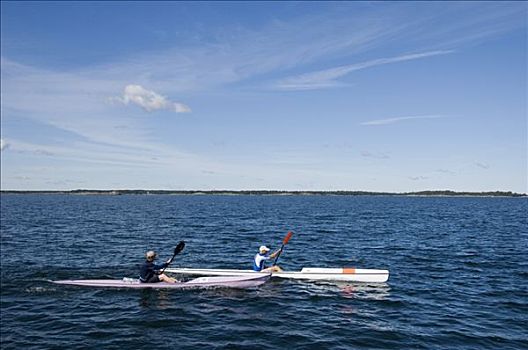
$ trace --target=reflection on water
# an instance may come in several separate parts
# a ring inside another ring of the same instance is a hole
[[[359,283],[355,284],[345,284],[338,286],[341,291],[341,296],[345,298],[352,298],[366,300],[380,300],[378,301],[387,300],[390,296],[390,287],[387,283],[371,284],[364,284]]]
[[[139,305],[145,308],[166,309],[172,306],[169,296],[169,291],[161,289],[155,289],[145,288],[141,290]]]
[[[344,298],[349,298],[365,300],[387,300],[390,296],[390,286],[386,283],[374,283],[370,284],[366,283],[358,283],[338,281],[296,281],[299,290],[304,291],[312,295],[333,297],[337,294]]]

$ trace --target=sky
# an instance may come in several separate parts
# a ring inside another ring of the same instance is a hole
[[[527,41],[528,2],[87,2],[1,2],[1,190],[134,189],[199,190],[351,190],[401,192],[429,190],[528,192]]]

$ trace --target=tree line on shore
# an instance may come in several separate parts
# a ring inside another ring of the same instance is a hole
[[[389,192],[353,191],[342,190],[334,191],[305,191],[267,190],[137,190],[99,190],[78,189],[74,190],[37,190],[33,191],[29,190],[2,190],[1,194],[63,194],[86,195],[320,195],[365,196],[455,196],[510,197],[527,197],[526,193],[516,193],[509,191],[468,192],[462,192],[447,190],[432,190],[424,191],[395,193]]]

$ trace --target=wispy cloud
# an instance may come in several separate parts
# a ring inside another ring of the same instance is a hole
[[[361,154],[361,156],[365,158],[384,159],[388,159],[390,158],[387,154],[379,152],[362,151]]]
[[[448,54],[454,52],[453,50],[439,50],[434,51],[411,54],[402,55],[394,57],[376,59],[354,64],[341,66],[304,74],[283,79],[274,85],[276,89],[283,90],[309,90],[333,87],[344,84],[336,80],[345,76],[352,72],[372,67],[393,63],[414,60],[429,57]]]
[[[437,173],[453,175],[457,173],[451,170],[439,168],[440,169],[436,169],[436,171]]]
[[[410,176],[409,179],[413,181],[420,181],[429,179],[429,177],[423,176]]]
[[[140,85],[126,85],[123,96],[115,99],[127,105],[131,103],[139,106],[148,112],[159,110],[167,110],[179,113],[186,113],[192,111],[189,107],[183,103],[171,101],[165,97],[153,91],[145,89]]]
[[[475,162],[475,165],[483,169],[488,169],[491,167],[488,164],[479,162]]]
[[[403,121],[412,120],[434,119],[444,118],[447,116],[437,115],[424,115],[422,116],[411,116],[399,117],[383,119],[373,120],[360,123],[360,125],[370,126],[375,125],[384,125],[396,123]]]
[[[114,145],[100,144],[89,142],[75,142],[76,149],[70,149],[69,147],[26,144],[21,144],[25,149],[30,150],[34,149],[34,154],[43,155],[47,153],[52,154],[56,157],[81,163],[97,163],[99,162],[110,165],[125,166],[131,166],[141,168],[164,168],[176,166],[194,167],[206,164],[216,164],[210,158],[192,153],[187,153],[174,148],[173,146],[154,142],[149,143],[145,142],[138,144],[136,148]]]
[[[34,122],[40,127],[45,126],[56,131],[69,135],[69,139],[97,144],[105,144],[109,146],[128,147],[132,149],[140,148],[149,141],[149,128],[145,127],[145,121],[132,117],[133,113],[127,112],[107,103],[108,96],[114,96],[125,85],[119,80],[114,81],[105,79],[103,72],[93,73],[88,76],[82,73],[66,73],[32,67],[24,65],[2,58],[2,117],[8,119],[22,118]],[[121,126],[127,126],[122,129],[115,129]]]

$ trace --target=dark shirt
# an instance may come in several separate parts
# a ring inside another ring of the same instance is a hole
[[[145,261],[141,267],[140,272],[140,279],[142,282],[146,282],[150,280],[156,275],[157,275],[157,271],[158,271],[167,267],[168,263],[159,264],[159,265],[154,263],[154,262],[149,261]]]

